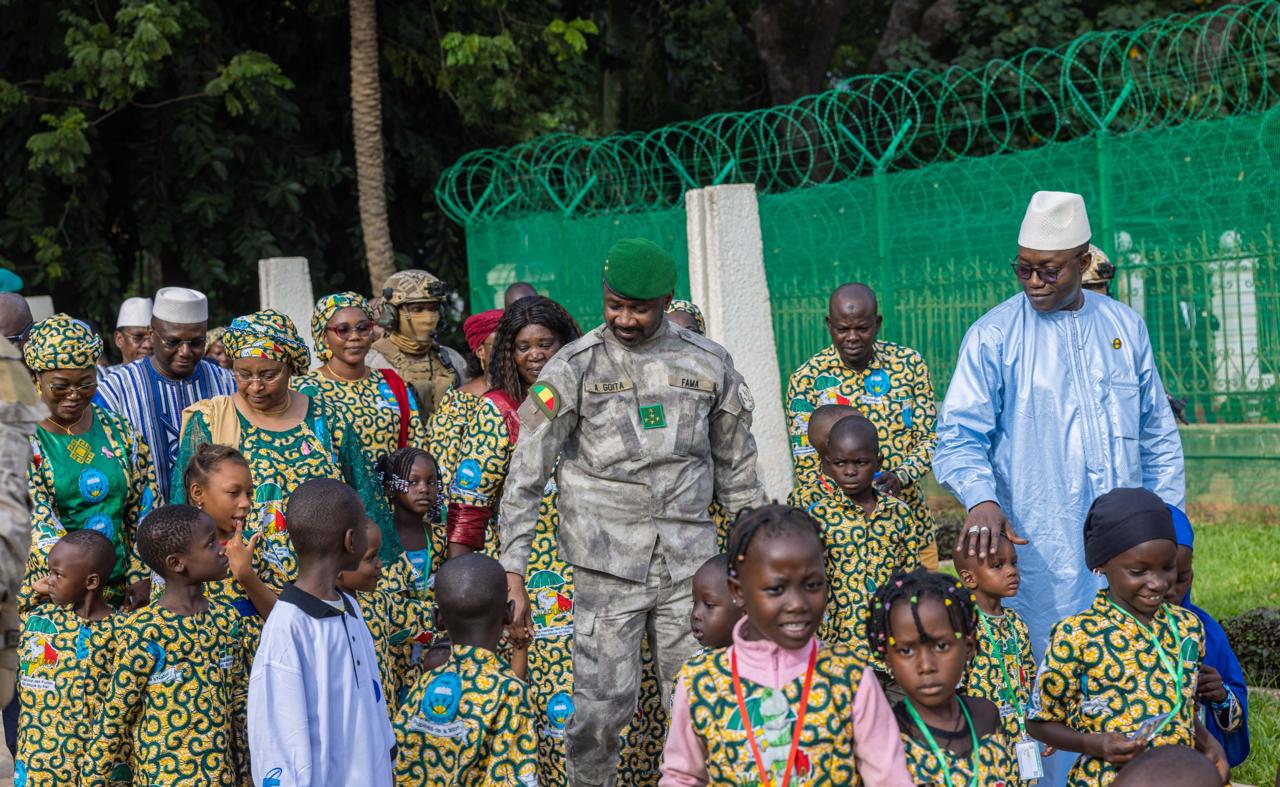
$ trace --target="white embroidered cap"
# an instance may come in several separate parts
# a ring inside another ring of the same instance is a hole
[[[208,304],[206,296],[201,292],[191,289],[179,287],[167,287],[161,289],[156,293],[152,315],[156,319],[179,324],[194,324],[208,322]]]
[[[152,311],[152,302],[150,298],[134,297],[125,300],[121,305],[116,324],[116,328],[131,327],[149,327],[151,323]]]
[[[1023,219],[1017,245],[1025,248],[1040,251],[1060,251],[1074,249],[1088,242],[1092,236],[1083,196],[1066,192],[1038,191],[1032,197]]]

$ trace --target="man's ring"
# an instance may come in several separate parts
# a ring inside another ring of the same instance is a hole
[[[984,526],[980,528],[982,532],[989,532],[990,528],[985,526]]]
[[[975,525],[970,527],[969,532],[971,534],[975,534],[979,532],[979,527]]]

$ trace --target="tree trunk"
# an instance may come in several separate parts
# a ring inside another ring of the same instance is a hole
[[[386,201],[382,134],[378,44],[375,0],[350,0],[349,9],[351,36],[351,85],[352,119],[360,217],[372,295],[377,296],[387,278],[396,272],[390,234]]]
[[[757,52],[765,69],[771,101],[775,105],[790,102],[805,95],[818,92],[826,88],[825,80],[835,48],[841,24],[848,10],[849,0],[761,0],[750,17],[748,24],[756,45]]]

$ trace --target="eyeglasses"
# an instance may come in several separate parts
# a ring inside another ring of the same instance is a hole
[[[265,371],[258,374],[252,374],[240,369],[235,369],[234,374],[237,382],[243,386],[247,386],[259,381],[264,385],[268,386],[273,384],[284,374],[284,370],[278,369]]]
[[[1051,284],[1056,283],[1059,277],[1065,269],[1066,265],[1055,268],[1037,268],[1018,262],[1013,262],[1012,267],[1018,279],[1024,281],[1030,280],[1033,274],[1038,275],[1041,280],[1047,284]]]
[[[193,339],[170,339],[159,335],[154,336],[164,348],[168,350],[175,351],[185,345],[191,352],[203,351],[206,345],[206,336],[203,335]]]
[[[374,326],[372,322],[368,321],[362,321],[353,326],[345,323],[333,326],[328,326],[328,330],[333,332],[336,336],[345,341],[350,337],[353,332],[362,336],[367,336],[371,335]]]
[[[95,379],[94,381],[77,385],[71,385],[60,383],[56,383],[48,385],[48,389],[53,396],[60,399],[69,397],[73,392],[83,397],[88,397],[98,387],[98,383]]]
[[[123,335],[134,343],[139,344],[153,337],[150,331],[139,331],[135,332],[125,331],[120,331]]]

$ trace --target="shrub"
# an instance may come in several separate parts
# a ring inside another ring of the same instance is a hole
[[[1257,608],[1225,620],[1222,624],[1232,647],[1240,662],[1248,683],[1252,685],[1280,686],[1280,608]]]

